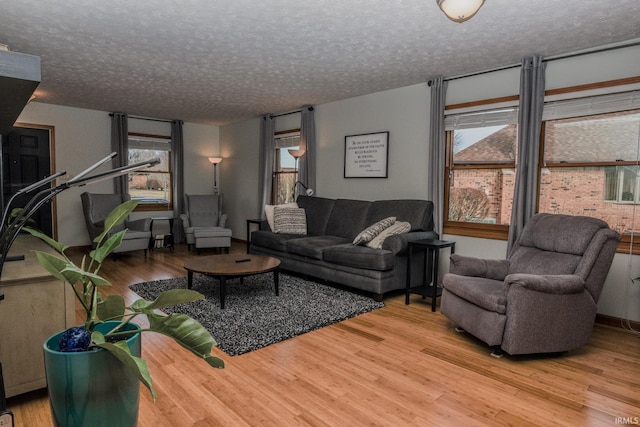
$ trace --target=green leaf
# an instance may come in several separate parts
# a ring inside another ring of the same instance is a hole
[[[126,341],[121,341],[114,343],[109,343],[105,341],[104,335],[99,332],[92,332],[92,340],[95,344],[97,346],[106,350],[128,367],[136,376],[149,390],[154,401],[155,401],[157,395],[153,387],[152,380],[146,361],[143,359],[132,355]]]
[[[104,225],[104,230],[95,240],[99,242],[107,236],[113,227],[123,223],[138,204],[140,202],[135,200],[130,200],[123,203],[117,207],[109,214],[105,220]]]
[[[187,289],[172,289],[167,291],[162,292],[154,301],[150,302],[143,299],[138,300],[129,308],[132,310],[138,312],[144,312],[145,314],[149,311],[177,305],[198,300],[204,300],[205,298],[202,294],[196,291]]]
[[[72,284],[76,284],[76,281],[70,281],[68,277],[61,272],[70,264],[66,260],[62,259],[51,254],[39,251],[35,251],[36,256],[38,260],[42,267],[55,277],[55,278],[64,282],[68,282]]]
[[[199,323],[187,315],[176,313],[164,316],[153,313],[148,313],[147,316],[150,325],[149,329],[153,331],[166,335],[172,338],[179,344],[196,355],[202,358],[211,366],[219,368],[224,367],[224,362],[220,359],[210,354],[213,347],[217,345],[214,339],[206,329]]]
[[[41,232],[30,227],[23,227],[22,231],[23,230],[28,232],[34,236],[42,240],[52,247],[58,252],[62,254],[69,246],[65,245],[54,240],[45,234]]]
[[[97,310],[98,318],[104,321],[111,320],[121,320],[125,312],[125,305],[124,298],[120,295],[109,295],[103,300],[98,303]]]
[[[90,252],[90,257],[100,264],[106,259],[108,255],[112,253],[115,249],[119,247],[122,241],[123,237],[127,230],[126,229],[118,232],[111,236],[101,245],[100,245],[95,249]],[[102,240],[99,235],[94,241],[99,242]]]
[[[81,281],[84,283],[88,280],[96,286],[111,286],[110,282],[98,275],[90,272],[85,271],[81,269],[73,264],[67,264],[66,268],[61,271],[64,274],[68,274],[81,277]]]

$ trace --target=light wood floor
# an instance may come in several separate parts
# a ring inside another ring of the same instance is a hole
[[[141,389],[139,426],[354,426],[369,425],[392,426],[473,426],[477,425],[542,426],[609,426],[640,422],[640,342],[636,334],[616,328],[597,324],[589,345],[577,351],[554,357],[490,357],[486,345],[465,334],[456,333],[447,319],[438,312],[432,313],[426,302],[415,296],[408,307],[402,294],[385,299],[385,308],[241,356],[231,357],[215,348],[214,353],[226,361],[226,369],[214,370],[162,335],[144,334],[143,355],[148,361],[159,397],[154,404],[145,388]],[[136,282],[184,276],[183,263],[190,255],[183,246],[172,253],[165,250],[152,252],[145,260],[141,252],[105,262],[102,272],[114,284],[113,289],[131,302],[137,296],[126,287]],[[11,398],[8,403],[15,416],[17,426],[51,426],[46,390]],[[234,242],[233,251],[245,251],[243,244]]]

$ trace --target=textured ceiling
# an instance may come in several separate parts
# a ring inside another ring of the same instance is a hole
[[[319,104],[423,82],[437,75],[452,76],[518,63],[523,56],[538,54],[549,56],[640,37],[640,0],[488,0],[475,17],[462,25],[447,20],[433,0],[269,0],[174,0],[63,0],[0,0],[0,41],[12,50],[42,57],[42,81],[36,93],[40,102],[107,111],[123,111],[135,115],[217,125],[231,123],[270,113],[288,112],[307,104]]]

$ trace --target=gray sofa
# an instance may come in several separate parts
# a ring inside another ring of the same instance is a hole
[[[271,255],[280,259],[282,269],[325,280],[371,293],[378,300],[382,300],[384,293],[405,288],[406,283],[407,247],[409,241],[430,238],[439,238],[433,230],[433,202],[421,200],[402,200],[366,201],[346,199],[332,199],[300,195],[297,200],[298,206],[306,212],[307,235],[278,234],[271,231],[266,220],[262,222],[260,229],[251,233],[250,253]],[[388,237],[384,242],[381,249],[352,244],[355,237],[367,227],[383,219],[393,216],[399,221],[409,222],[411,227],[409,232]],[[412,280],[415,284],[421,280],[424,263],[422,256],[416,256],[412,264]]]

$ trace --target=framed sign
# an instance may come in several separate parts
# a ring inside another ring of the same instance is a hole
[[[388,174],[388,148],[389,132],[383,132],[357,135],[345,136],[344,178],[387,178]]]

